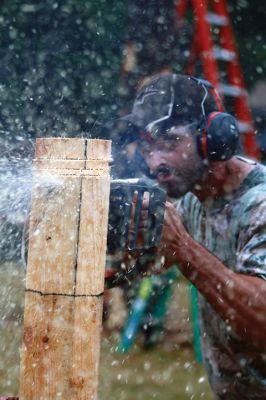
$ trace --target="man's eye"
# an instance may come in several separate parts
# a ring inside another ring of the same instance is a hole
[[[158,151],[162,151],[167,150],[169,146],[168,145],[166,142],[161,142],[163,143],[157,143],[156,146],[156,150]]]
[[[178,146],[180,143],[180,139],[172,139],[171,137],[171,139],[160,141],[157,142],[151,146],[147,145],[144,145],[140,146],[140,150],[143,155],[150,155],[153,151],[164,152],[174,151]]]
[[[142,147],[140,150],[143,155],[147,155],[151,153],[151,149],[148,147]]]
[[[175,149],[176,149],[177,145],[178,145],[178,141],[167,141],[159,143],[158,143],[156,147],[158,151],[171,151]]]

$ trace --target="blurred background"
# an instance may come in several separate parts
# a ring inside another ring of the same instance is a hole
[[[47,1],[3,0],[0,7],[1,30],[0,111],[0,127],[2,136],[30,135],[34,136],[55,135],[70,135],[109,136],[100,128],[130,105],[137,83],[143,78],[164,69],[184,73],[189,57],[194,26],[193,15],[189,6],[184,26],[180,30],[176,14],[177,1],[171,0],[123,0],[84,0]],[[265,83],[265,7],[260,0],[240,0],[236,2],[228,0],[227,4],[240,58],[241,66],[250,97],[250,105],[258,123],[260,123],[265,105],[264,87]]]
[[[27,213],[31,181],[30,168],[35,138],[53,136],[99,138],[112,139],[114,121],[130,109],[137,86],[148,76],[163,71],[186,73],[193,62],[193,71],[198,76],[205,77],[205,70],[199,57],[195,59],[192,49],[196,21],[192,4],[187,1],[187,11],[182,19],[177,16],[178,0],[42,0],[2,0],[0,7],[1,44],[0,51],[0,222],[0,394],[16,394],[18,389],[19,350],[21,338],[21,322],[23,311],[23,293],[25,273],[23,266],[23,229]],[[195,293],[184,279],[175,271],[160,282],[150,281],[143,286],[141,281],[130,287],[107,290],[105,305],[101,370],[101,399],[179,399],[209,399],[210,395],[207,381],[202,367],[198,339]],[[247,98],[256,132],[254,138],[262,163],[266,158],[266,56],[265,6],[260,0],[224,1],[228,10],[246,90]],[[125,177],[134,174],[134,167],[126,151],[113,174]],[[142,314],[137,315],[131,342],[125,333],[137,299],[142,299]],[[228,78],[224,64],[219,63],[220,83],[226,83]],[[228,98],[225,103],[229,112],[234,112],[233,102]],[[219,33],[217,27],[210,29],[215,41]],[[248,153],[253,150],[246,146],[241,151]],[[156,305],[155,299],[161,299]]]

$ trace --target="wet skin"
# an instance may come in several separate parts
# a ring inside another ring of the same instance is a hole
[[[161,135],[158,139],[154,140],[147,137],[147,140],[141,140],[139,144],[139,148],[152,174],[154,174],[159,183],[167,192],[170,197],[176,198],[180,197],[189,191],[194,191],[192,190],[200,184],[207,166],[197,153],[195,139],[190,132],[178,129],[167,134]]]
[[[230,270],[214,255],[192,238],[186,230],[175,208],[171,202],[166,202],[166,207],[164,223],[160,246],[157,252],[165,258],[164,268],[176,264],[184,275],[192,282],[220,316],[248,345],[252,344],[258,347],[261,351],[266,350],[266,318],[260,318],[266,315],[266,283],[263,279],[234,272]],[[237,188],[253,167],[247,165],[234,157],[227,161],[210,163],[207,166],[197,153],[194,137],[188,132],[182,132],[182,134],[163,135],[155,140],[150,138],[140,141],[140,150],[148,166],[162,187],[166,189],[169,196],[177,198],[183,195],[189,191],[193,191],[202,202],[209,197],[217,197]]]

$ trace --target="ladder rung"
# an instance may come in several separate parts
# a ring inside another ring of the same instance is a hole
[[[243,96],[247,94],[245,89],[239,86],[234,85],[224,84],[222,83],[219,88],[220,92],[226,96],[237,97],[239,97]]]
[[[220,26],[225,26],[229,24],[229,21],[227,17],[226,16],[222,16],[218,14],[210,12],[208,12],[206,18],[209,23],[213,25]]]
[[[224,61],[228,61],[229,62],[235,60],[236,56],[236,53],[232,51],[223,48],[217,47],[219,46],[214,46],[214,55],[216,59]]]
[[[245,133],[254,131],[254,127],[251,122],[245,122],[238,120],[237,123],[238,121],[238,126],[239,130],[241,133]]]

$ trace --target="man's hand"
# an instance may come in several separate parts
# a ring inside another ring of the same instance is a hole
[[[173,204],[169,202],[166,202],[165,208],[164,223],[161,238],[160,245],[158,248],[158,253],[164,257],[164,267],[167,268],[175,264],[178,264],[178,256],[180,251],[187,247],[189,235],[181,221],[181,219]],[[186,250],[189,251],[189,248]]]
[[[170,267],[175,264],[178,264],[178,257],[180,250],[184,251],[185,247],[187,247],[188,238],[190,237],[188,233],[182,224],[181,219],[174,205],[170,202],[165,202],[165,210],[163,228],[161,236],[160,244],[157,249],[157,259],[161,261],[161,271],[165,269]],[[140,246],[143,240],[143,235],[147,226],[147,219],[149,200],[147,196],[144,196],[142,205],[141,218],[139,228],[137,241]],[[132,218],[135,211],[134,203],[136,199],[133,197],[133,209],[131,217]],[[156,271],[158,274],[157,267]]]

